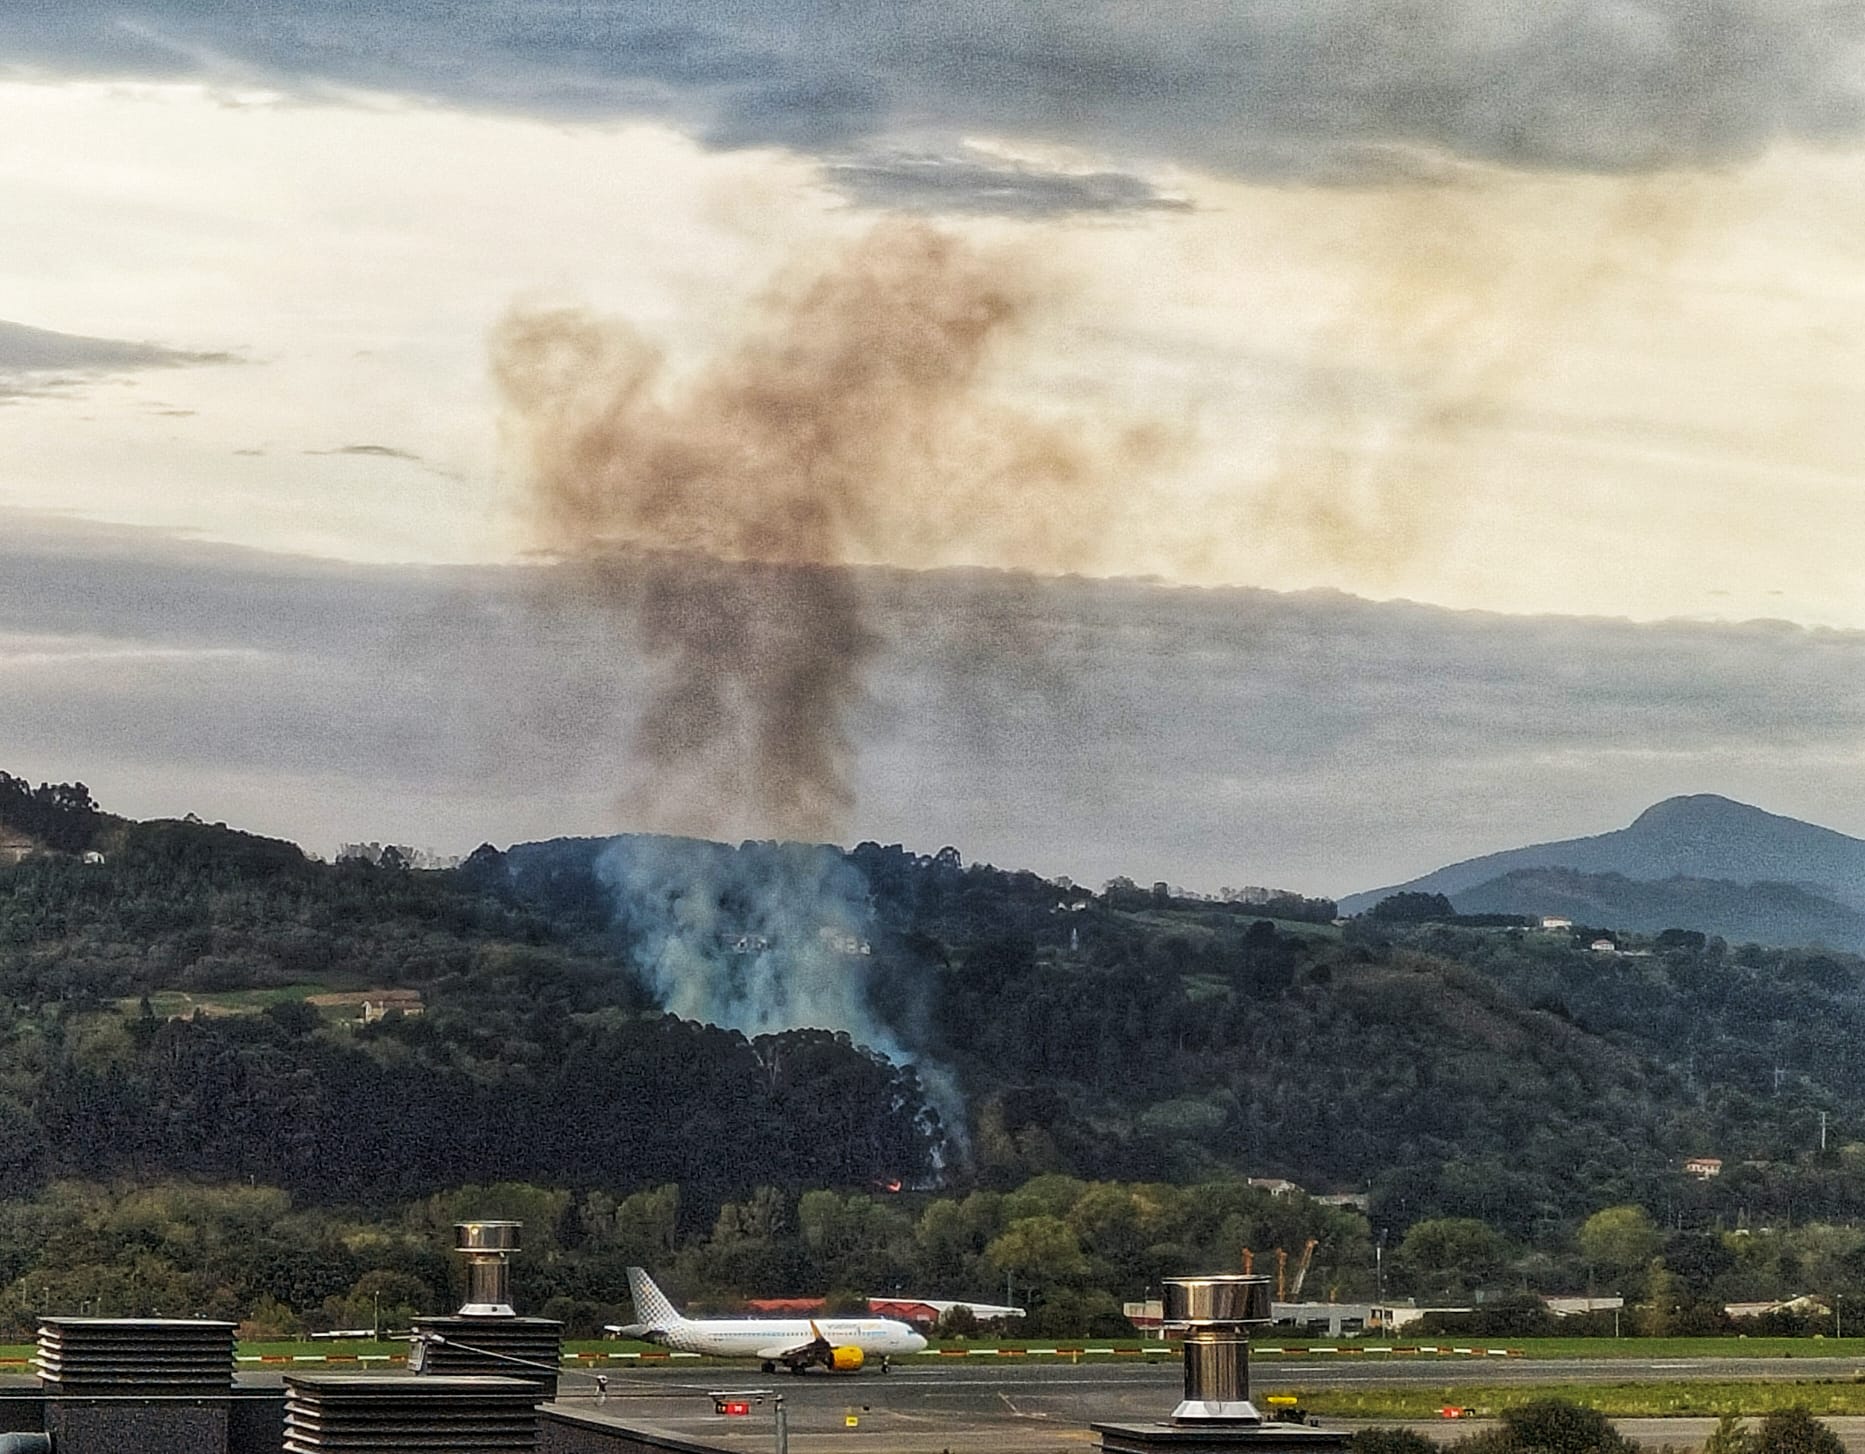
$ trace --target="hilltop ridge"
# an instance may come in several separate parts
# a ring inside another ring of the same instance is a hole
[[[1865,840],[1711,793],[1670,797],[1646,809],[1625,828],[1589,836],[1524,846],[1460,861],[1400,884],[1349,895],[1340,900],[1343,914],[1360,913],[1390,894],[1407,891],[1441,893],[1452,899],[1511,874],[1530,869],[1565,869],[1588,875],[1615,874],[1630,880],[1655,883],[1677,878],[1717,880],[1740,885],[1773,884],[1794,886],[1853,910],[1865,910]]]

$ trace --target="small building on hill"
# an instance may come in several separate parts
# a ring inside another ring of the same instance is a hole
[[[0,823],[0,866],[14,866],[39,849],[39,844],[28,835]]]
[[[1720,1176],[1723,1165],[1721,1158],[1704,1156],[1689,1158],[1683,1162],[1683,1172],[1700,1180],[1709,1180]]]

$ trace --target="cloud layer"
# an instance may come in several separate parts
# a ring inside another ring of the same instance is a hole
[[[148,343],[61,333],[0,319],[0,401],[112,376],[144,370],[236,362],[235,356],[226,353],[187,351]]]
[[[1652,801],[1682,791],[1716,791],[1855,833],[1865,828],[1865,806],[1833,786],[1855,780],[1865,726],[1865,635],[1762,622],[1736,626],[1488,616],[1320,593],[1180,589],[989,573],[857,571],[851,583],[872,598],[878,660],[870,703],[857,723],[853,833],[1099,880],[1119,872],[1206,887],[1259,881],[1336,893],[1394,880],[1476,852],[1619,826]],[[112,805],[137,813],[194,811],[331,848],[339,839],[388,838],[440,847],[633,827],[615,808],[644,764],[626,753],[630,723],[651,697],[649,665],[609,621],[567,614],[547,570],[413,571],[297,560],[14,513],[0,521],[0,729],[9,771],[88,781]],[[751,805],[721,836],[761,832]]]
[[[1418,169],[1421,151],[1527,168],[1631,171],[1729,163],[1788,138],[1819,143],[1858,136],[1865,108],[1856,79],[1865,29],[1861,0],[1563,0],[1504,7],[1487,0],[1267,0],[1134,6],[1122,0],[918,6],[868,0],[830,6],[779,0],[674,5],[598,0],[569,5],[517,5],[508,0],[263,0],[237,7],[131,0],[108,8],[26,5],[0,17],[0,51],[25,70],[256,82],[307,93],[355,86],[560,116],[659,115],[726,146],[777,145],[854,162],[856,186],[900,138],[1003,134],[1083,148],[1098,156],[1185,164],[1243,176],[1330,180],[1402,176]]]

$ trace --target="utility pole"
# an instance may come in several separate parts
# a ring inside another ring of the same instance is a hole
[[[1823,1153],[1827,1148],[1827,1135],[1828,1113],[1823,1110],[1819,1113],[1820,1124],[1819,1139],[1819,1150]]]

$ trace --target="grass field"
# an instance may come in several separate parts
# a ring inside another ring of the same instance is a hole
[[[1466,1409],[1474,1416],[1492,1415],[1502,1409],[1545,1398],[1562,1398],[1617,1417],[1668,1417],[1713,1416],[1725,1413],[1752,1415],[1789,1407],[1803,1407],[1817,1415],[1865,1414],[1865,1381],[1828,1379],[1754,1382],[1654,1382],[1611,1385],[1569,1385],[1491,1386],[1450,1383],[1433,1387],[1341,1388],[1304,1389],[1269,1378],[1253,1379],[1253,1396],[1294,1395],[1308,1412],[1337,1418],[1414,1420],[1442,1417],[1444,1408]]]
[[[314,994],[327,993],[327,987],[321,984],[304,983],[260,989],[185,992],[177,990],[157,990],[148,996],[153,1013],[160,1019],[188,1015],[199,1009],[211,1014],[254,1013],[275,1004],[303,1000]],[[138,1013],[140,1001],[134,997],[117,1002],[120,1010],[129,1016]]]
[[[306,1001],[315,996],[344,996],[346,1003],[315,1006],[324,1019],[355,1019],[363,997],[386,993],[380,990],[358,990],[321,983],[307,982],[296,984],[253,989],[184,992],[177,990],[154,991],[148,996],[153,1014],[159,1019],[189,1016],[198,1011],[211,1015],[255,1014],[277,1004]],[[119,1012],[132,1017],[140,1012],[140,999],[128,998],[116,1002]]]
[[[1555,1391],[1606,1407],[1609,1398],[1635,1401],[1638,1408],[1609,1407],[1615,1413],[1716,1413],[1732,1407],[1729,1397],[1744,1399],[1738,1411],[1760,1412],[1780,1404],[1809,1400],[1795,1391],[1817,1391],[1820,1398],[1839,1401],[1828,1411],[1865,1413],[1865,1378],[1709,1383],[1628,1382],[1616,1385],[1494,1387],[1483,1384],[1483,1368],[1495,1349],[1533,1359],[1812,1357],[1855,1358],[1865,1365],[1865,1339],[1776,1338],[1552,1339],[1394,1342],[1284,1337],[1257,1339],[1256,1381],[1265,1391],[1287,1392],[1278,1376],[1278,1363],[1306,1356],[1351,1356],[1357,1361],[1427,1358],[1444,1366],[1443,1384],[1403,1389],[1317,1390],[1313,1407],[1346,1416],[1363,1413],[1351,1400],[1368,1400],[1363,1416],[1390,1417],[1433,1415],[1443,1404],[1509,1403]],[[928,1354],[906,1360],[918,1365],[969,1358],[1024,1357],[1033,1362],[1139,1361],[1178,1358],[1178,1345],[1150,1339],[979,1339],[934,1344]],[[407,1342],[366,1339],[242,1342],[237,1350],[243,1365],[297,1361],[368,1363],[406,1358]],[[603,1339],[566,1341],[564,1351],[586,1361],[624,1363],[672,1361],[668,1350],[643,1342]],[[0,1372],[26,1364],[33,1354],[32,1344],[0,1344]],[[1477,1356],[1372,1351],[1383,1348],[1413,1348],[1476,1348]],[[1337,1355],[1306,1355],[1311,1347],[1350,1350]],[[711,1364],[720,1360],[682,1358],[678,1361]]]
[[[1586,1338],[1536,1338],[1500,1340],[1489,1345],[1519,1349],[1526,1358],[1614,1358],[1773,1357],[1865,1357],[1865,1337],[1840,1339],[1818,1336],[1812,1337]],[[1451,1341],[1465,1346],[1472,1340],[1436,1338],[1395,1340],[1410,1346],[1420,1341],[1441,1345]],[[1328,1340],[1308,1340],[1317,1344]]]

